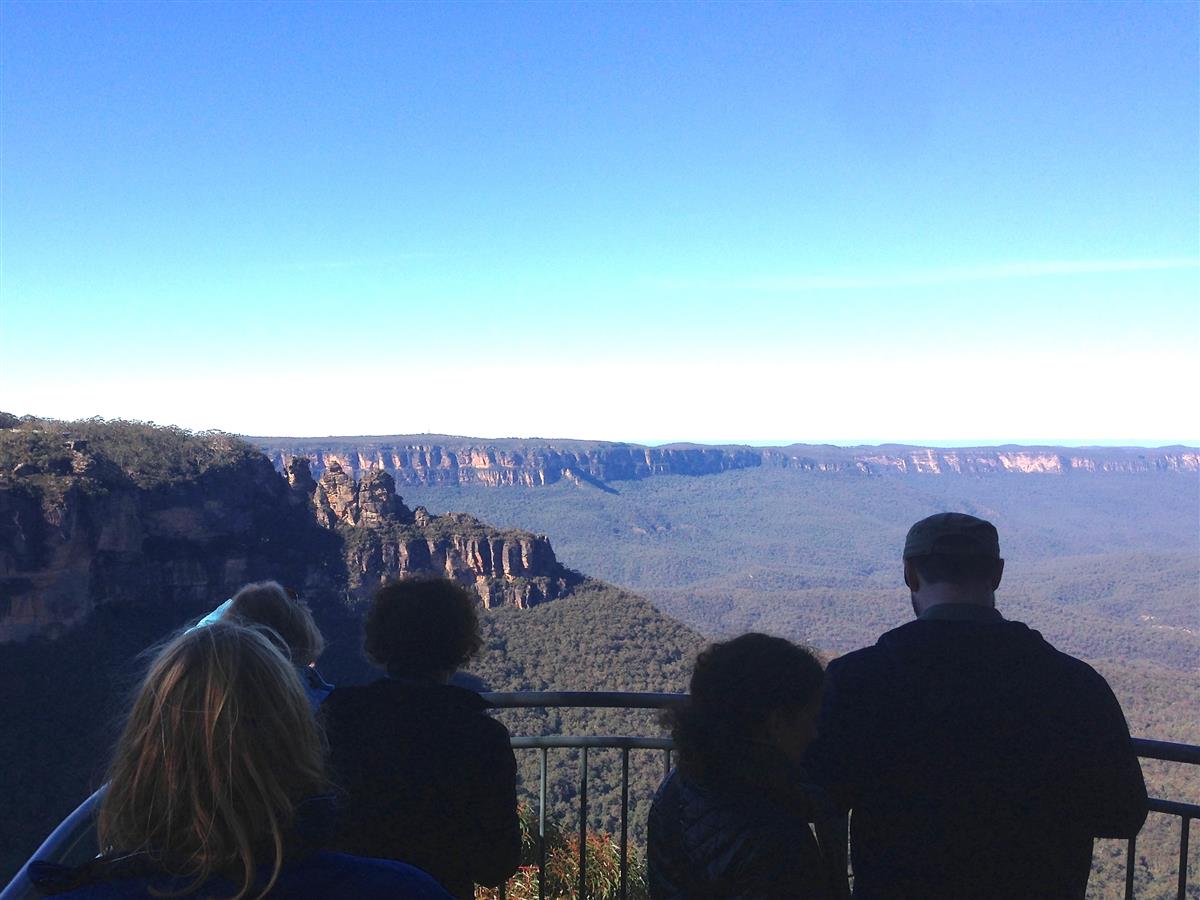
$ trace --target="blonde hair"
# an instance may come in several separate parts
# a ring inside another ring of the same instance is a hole
[[[228,610],[221,618],[228,620],[240,620],[244,623],[264,625],[278,633],[286,643],[294,665],[302,667],[316,661],[324,650],[324,639],[306,604],[299,600],[292,599],[281,585],[273,580],[244,585],[233,597]]]
[[[195,890],[212,875],[222,875],[242,884],[234,900],[251,894],[260,862],[272,863],[269,881],[257,897],[264,897],[274,886],[283,863],[286,833],[292,824],[297,803],[325,789],[324,750],[320,734],[296,671],[263,631],[220,621],[175,637],[159,653],[141,685],[115,753],[98,822],[99,843],[105,851],[150,852],[171,875],[193,879],[184,892]]]

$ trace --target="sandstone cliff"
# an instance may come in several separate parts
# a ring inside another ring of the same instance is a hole
[[[134,608],[175,608],[183,618],[205,610],[246,582],[270,577],[309,591],[330,592],[345,576],[338,544],[312,527],[309,511],[291,501],[286,485],[263,457],[252,453],[233,453],[225,464],[212,467],[194,477],[151,487],[140,484],[99,452],[76,453],[76,465],[68,471],[23,462],[0,475],[0,642],[38,635],[53,636],[85,619],[102,603]]]
[[[708,446],[680,445],[656,447],[601,442],[516,440],[486,441],[472,438],[420,435],[385,438],[253,439],[281,471],[292,457],[305,456],[318,476],[334,464],[351,479],[371,471],[387,472],[399,484],[445,485],[466,484],[534,486],[562,481],[599,484],[665,475],[707,475],[733,469],[769,467],[870,476],[886,475],[1123,474],[1200,471],[1200,449],[1191,447],[1142,448],[991,447],[942,449],[894,445],[844,448],[826,445],[793,445],[785,447]]]
[[[113,424],[93,446],[52,429],[27,427],[0,429],[0,643],[40,635],[52,637],[85,620],[102,604],[153,611],[175,610],[174,622],[202,613],[249,581],[271,578],[298,589],[316,606],[363,601],[377,584],[392,577],[428,573],[443,574],[475,589],[485,606],[529,606],[561,596],[581,578],[558,563],[546,537],[494,529],[465,514],[436,517],[404,506],[388,473],[374,470],[355,480],[335,463],[325,465],[318,481],[301,458],[281,477],[262,454],[228,435],[196,436],[138,426],[134,433]],[[118,448],[121,464],[105,454],[104,445]]]
[[[547,537],[519,531],[495,529],[462,512],[433,517],[422,507],[410,511],[395,493],[393,476],[381,470],[367,470],[360,482],[350,478],[336,461],[330,461],[319,480],[313,481],[306,458],[295,457],[286,468],[288,480],[295,490],[311,491],[311,502],[317,521],[324,527],[337,530],[344,540],[348,595],[364,600],[373,588],[390,578],[424,574],[439,574],[473,586],[485,607],[508,605],[524,608],[561,596],[583,579],[557,562]]]

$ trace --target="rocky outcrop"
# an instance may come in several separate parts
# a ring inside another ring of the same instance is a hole
[[[0,643],[41,635],[52,637],[87,619],[98,606],[177,611],[175,623],[206,611],[246,582],[271,578],[298,589],[315,606],[363,601],[377,585],[391,578],[423,574],[446,575],[475,590],[484,606],[526,607],[562,596],[582,579],[558,562],[546,537],[495,529],[467,515],[434,516],[404,506],[390,474],[376,468],[356,479],[332,460],[315,480],[305,458],[291,460],[282,478],[265,458],[246,448],[229,452],[227,459],[200,472],[148,486],[81,440],[31,460],[20,460],[0,474]]]
[[[412,523],[413,516],[395,493],[395,482],[391,475],[381,470],[372,470],[365,473],[361,481],[355,482],[336,461],[327,466],[319,481],[313,483],[306,459],[298,458],[289,465],[289,483],[298,490],[301,484],[312,484],[312,501],[318,522],[326,527],[331,527],[339,522],[351,526],[369,528],[399,523]],[[307,474],[307,478],[295,475],[298,469]]]
[[[680,445],[657,447],[598,442],[480,441],[475,438],[411,437],[289,441],[266,438],[253,439],[281,471],[295,458],[307,458],[314,472],[339,471],[352,480],[370,472],[387,472],[400,486],[469,484],[536,486],[562,481],[598,485],[663,475],[707,475],[735,469],[770,467],[859,475],[1141,474],[1200,471],[1200,449],[1192,447],[1130,448],[998,447],[940,449],[895,445],[872,447],[840,447],[825,445],[793,445],[785,447],[705,446]]]
[[[40,635],[52,636],[86,619],[98,605],[113,604],[128,608],[177,608],[182,618],[204,610],[248,581],[271,578],[317,594],[331,594],[344,578],[339,543],[314,525],[308,509],[291,502],[286,484],[263,457],[237,455],[193,478],[151,488],[143,487],[103,455],[78,446],[69,450],[70,466],[63,471],[16,478],[0,478],[0,643]]]
[[[421,575],[443,575],[474,589],[486,608],[506,605],[524,608],[562,596],[582,579],[559,563],[546,536],[492,528],[468,514],[456,513],[433,517],[423,507],[411,511],[394,492],[393,477],[380,470],[369,470],[357,483],[334,461],[313,485],[311,503],[317,521],[326,528],[335,530],[344,540],[348,598],[364,601],[375,587],[391,578]],[[289,464],[289,482],[301,483],[308,463],[302,458]]]

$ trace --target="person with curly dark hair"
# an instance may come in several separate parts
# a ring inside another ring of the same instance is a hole
[[[483,646],[474,597],[457,583],[439,578],[400,580],[378,589],[365,620],[364,652],[388,674],[368,686],[337,687],[322,706],[330,748],[332,768],[346,801],[337,848],[363,856],[402,860],[428,871],[456,897],[473,898],[475,883],[491,886],[503,882],[518,869],[521,840],[516,798],[516,765],[506,727],[487,715],[488,705],[477,693],[448,683],[454,672]]]
[[[845,893],[845,872],[838,873],[836,855],[824,856],[808,824],[822,816],[821,793],[806,785],[799,763],[814,736],[823,680],[822,665],[809,650],[778,637],[752,633],[709,646],[696,660],[687,703],[669,715],[678,763],[656,793],[649,816],[647,858],[650,893],[657,900],[684,900],[697,897],[830,900]]]

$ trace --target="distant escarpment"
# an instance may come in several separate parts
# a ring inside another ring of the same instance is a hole
[[[93,421],[66,423],[10,418],[0,430],[0,642],[59,634],[107,606],[179,621],[201,613],[248,581],[271,578],[299,589],[314,605],[352,606],[388,578],[427,573],[444,574],[476,590],[484,606],[530,606],[560,596],[583,579],[557,562],[547,538],[521,532],[496,530],[467,515],[434,516],[404,507],[387,472],[371,472],[358,479],[327,463],[317,480],[299,458],[282,477],[255,447],[224,433],[199,434],[135,423]]]
[[[1194,447],[1138,448],[1082,448],[1013,446],[947,449],[894,445],[851,447],[800,444],[780,447],[673,445],[654,447],[621,443],[508,439],[493,440],[437,435],[315,439],[251,438],[281,471],[293,457],[306,457],[317,475],[335,464],[352,478],[373,469],[389,473],[399,485],[448,485],[465,484],[534,486],[562,481],[603,486],[610,482],[642,479],[659,475],[707,475],[735,469],[766,467],[867,476],[893,475],[1120,474],[1200,472],[1200,449]]]

